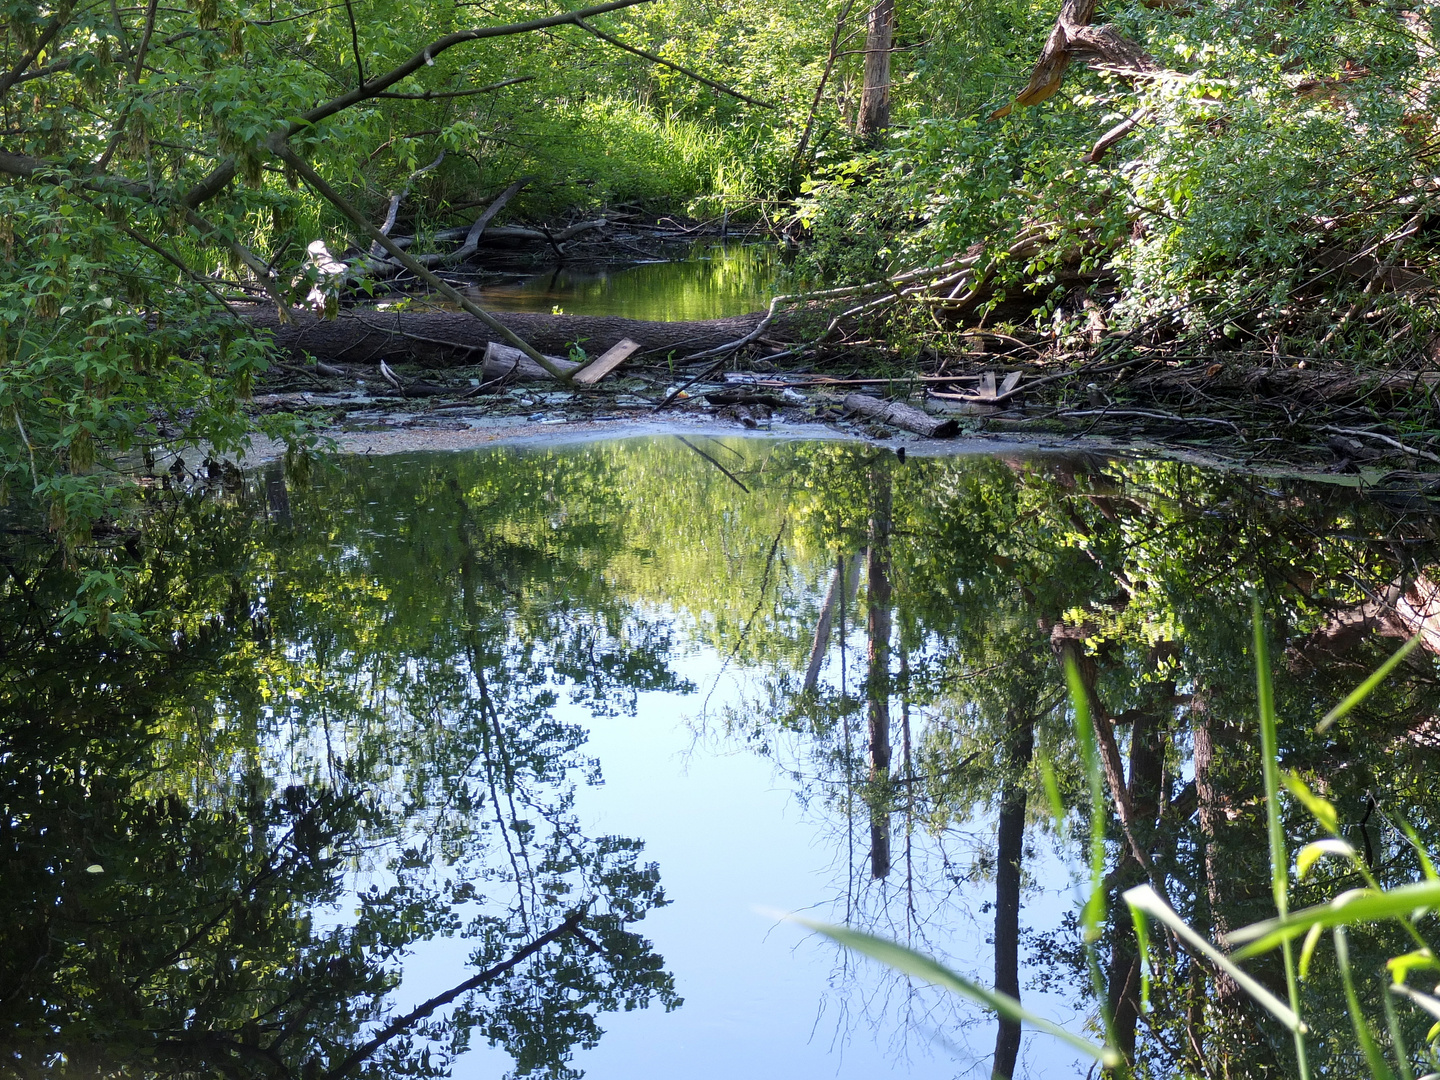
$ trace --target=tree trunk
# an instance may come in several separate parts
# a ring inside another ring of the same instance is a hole
[[[998,991],[1019,999],[1019,921],[1021,902],[1020,892],[1025,816],[1027,797],[1024,777],[1033,753],[1033,720],[1030,715],[1013,712],[1007,718],[1004,780],[1002,784],[997,843],[995,926],[995,986]],[[1000,1018],[992,1071],[992,1080],[1009,1080],[1013,1075],[1021,1040],[1021,1027],[1018,1021]]]
[[[817,623],[802,689],[806,694],[817,691],[820,670],[829,645],[836,608],[846,606],[845,597],[851,607],[857,594],[860,565],[860,553],[847,557],[837,553],[836,569],[821,609]]]
[[[871,514],[869,522],[867,581],[868,678],[867,684],[869,751],[871,798],[871,875],[877,879],[887,876],[890,869],[889,777],[891,758],[889,705],[890,687],[889,669],[891,628],[891,595],[889,547],[892,501],[890,473],[880,464],[870,469],[871,493]]]
[[[875,142],[890,125],[891,59],[895,17],[894,0],[877,0],[869,13],[864,68],[864,76],[856,134],[862,141]]]
[[[1159,792],[1163,763],[1164,731],[1157,717],[1148,711],[1133,712],[1128,773],[1128,794],[1132,816],[1132,831],[1148,853],[1153,847],[1159,808]],[[1113,908],[1116,922],[1110,973],[1110,989],[1116,1041],[1121,1051],[1133,1064],[1139,1012],[1139,959],[1131,921],[1123,903],[1116,903]],[[1136,857],[1128,852],[1116,872],[1117,892],[1144,879],[1144,871]]]
[[[331,321],[301,313],[294,322],[282,324],[273,307],[254,307],[244,314],[254,329],[270,332],[277,347],[289,355],[308,354],[324,360],[344,363],[411,362],[433,367],[480,365],[492,335],[483,324],[465,312],[443,311],[399,312],[352,308]],[[683,322],[651,322],[607,316],[548,315],[536,313],[498,313],[495,318],[538,350],[564,355],[577,342],[593,356],[629,337],[645,350],[662,354],[673,351],[679,358],[704,349],[721,347],[748,334],[764,316],[760,313],[710,320]],[[783,314],[771,323],[770,333],[784,334],[786,320]]]

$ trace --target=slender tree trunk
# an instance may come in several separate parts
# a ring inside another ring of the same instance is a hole
[[[857,592],[860,567],[860,553],[847,557],[841,553],[837,555],[835,572],[820,611],[812,644],[812,649],[803,683],[803,692],[812,693],[817,690],[820,671],[829,646],[836,607],[844,607],[846,596],[852,605]]]
[[[1157,717],[1147,712],[1132,713],[1131,743],[1128,770],[1128,794],[1132,812],[1132,829],[1147,855],[1152,858],[1159,806],[1159,792],[1163,763],[1163,729]],[[1128,1060],[1133,1062],[1139,1013],[1139,960],[1133,930],[1122,902],[1114,906],[1116,922],[1110,974],[1110,989],[1117,1045]],[[1133,854],[1127,854],[1116,874],[1118,890],[1144,879],[1144,870]]]
[[[894,0],[877,0],[869,14],[864,69],[864,84],[862,90],[856,136],[866,142],[876,141],[890,124],[891,59],[895,17]]]
[[[892,500],[890,476],[884,467],[877,465],[871,468],[871,514],[869,522],[867,581],[868,678],[867,683],[869,751],[871,798],[871,868],[874,879],[887,876],[890,869],[889,777],[891,758],[889,705],[890,688],[891,592],[889,546]]]
[[[1019,999],[1019,921],[1021,902],[1020,894],[1025,815],[1027,798],[1024,777],[1033,753],[1033,720],[1030,714],[1013,713],[1008,717],[1005,753],[1005,778],[1002,785],[997,844],[995,943],[995,989]],[[1021,1040],[1021,1028],[1018,1022],[1000,1018],[991,1080],[1009,1080],[1013,1075]]]

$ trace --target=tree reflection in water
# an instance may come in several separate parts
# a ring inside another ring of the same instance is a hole
[[[272,469],[243,492],[192,498],[158,492],[112,552],[115,569],[138,556],[140,571],[116,580],[144,619],[149,642],[61,629],[76,577],[47,547],[12,544],[0,597],[0,769],[5,800],[0,955],[2,1068],[19,1075],[340,1077],[367,1074],[441,1075],[475,1038],[508,1050],[518,1075],[574,1076],[573,1053],[599,1038],[602,1012],[678,1001],[663,963],[633,926],[666,897],[637,840],[583,834],[575,807],[577,786],[598,777],[581,726],[556,719],[562,695],[598,716],[632,712],[644,690],[691,690],[678,660],[700,646],[744,670],[748,695],[722,706],[715,729],[772,755],[833,825],[845,919],[943,953],[955,921],[985,922],[995,954],[956,962],[1022,999],[1048,986],[1093,1013],[1073,922],[1026,929],[1022,900],[1042,894],[1083,837],[1083,790],[1059,662],[1077,662],[1093,714],[1113,812],[1106,826],[1112,892],[1150,880],[1192,924],[1213,936],[1264,913],[1269,899],[1254,727],[1247,596],[1257,588],[1286,648],[1277,676],[1283,763],[1336,802],[1383,883],[1420,872],[1398,820],[1433,838],[1436,796],[1425,769],[1439,739],[1433,659],[1422,651],[1361,710],[1320,738],[1312,722],[1379,663],[1395,635],[1439,628],[1423,591],[1436,551],[1428,517],[1396,514],[1340,488],[1221,474],[1167,462],[979,458],[898,462],[886,452],[833,444],[717,443],[728,474],[663,439],[574,449],[349,462],[298,489]],[[1134,932],[1115,903],[1104,941],[1104,992],[1136,1069],[1157,1075],[1252,1076],[1285,1062],[1281,1035],[1227,986],[1177,951],[1163,956],[1142,1009]],[[471,978],[428,1012],[398,1007],[394,993],[408,945],[443,934],[466,942]],[[1347,1028],[1343,998],[1322,955],[1311,980],[1312,1026]],[[1026,1071],[1019,1029],[1001,1024],[993,1047],[995,1075]],[[1038,777],[1046,762],[1072,815],[1066,838],[1054,835]],[[929,1029],[963,1021],[896,986],[912,1021]],[[1297,906],[1347,887],[1341,866],[1296,886]],[[1391,952],[1395,943],[1379,931],[1351,940],[1357,968]],[[1355,1071],[1340,1043],[1320,1042],[1319,1070]],[[1303,814],[1286,808],[1296,839],[1311,839]]]

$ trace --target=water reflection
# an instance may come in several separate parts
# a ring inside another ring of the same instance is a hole
[[[6,808],[0,895],[0,1068],[21,1075],[233,1076],[480,1075],[463,1051],[491,1043],[521,1076],[732,1075],[778,1076],[876,1074],[888,1049],[824,1061],[836,1020],[911,1033],[908,1075],[1063,1075],[1070,1064],[1053,1046],[835,956],[828,1013],[811,1048],[769,1045],[772,1015],[716,1002],[724,957],[691,948],[730,933],[730,903],[790,904],[906,940],[1073,1022],[1098,1016],[1064,884],[1083,846],[1085,791],[1058,665],[1077,662],[1095,719],[1111,798],[1109,887],[1158,880],[1187,919],[1211,935],[1268,913],[1269,885],[1255,756],[1248,594],[1258,588],[1284,652],[1276,673],[1284,764],[1329,796],[1382,882],[1406,881],[1421,871],[1398,821],[1435,837],[1436,678],[1427,652],[1324,738],[1310,726],[1405,635],[1435,626],[1424,592],[1437,553],[1429,520],[1399,517],[1340,488],[1224,475],[1168,462],[977,458],[898,462],[886,452],[829,443],[710,442],[747,490],[671,439],[344,463],[297,488],[273,470],[241,493],[195,499],[161,493],[114,559],[143,564],[126,582],[150,642],[56,631],[77,581],[45,547],[11,546],[0,596],[0,777]],[[1111,904],[1100,989],[1131,1059],[1155,1075],[1258,1075],[1285,1062],[1280,1029],[1180,951],[1164,955],[1142,1009],[1134,931]],[[1315,967],[1311,1026],[1347,1031],[1344,1001],[1322,956]],[[779,940],[740,980],[787,986],[804,961]],[[1297,905],[1347,887],[1341,864],[1297,885]],[[1353,963],[1374,965],[1397,944],[1381,931],[1352,937]],[[1050,765],[1071,820],[1056,833],[1038,777]],[[685,818],[704,785],[745,805]],[[696,780],[653,745],[692,746]],[[739,933],[762,943],[767,925],[742,910]],[[1406,1014],[1399,1025],[1419,1047],[1429,1022]],[[1349,1069],[1336,1041],[1316,1068]],[[1314,838],[1298,810],[1288,822],[1298,840]],[[653,835],[665,854],[655,866],[641,847]],[[667,907],[670,874],[686,886]]]
[[[778,249],[770,244],[704,242],[676,252],[673,258],[612,267],[558,266],[542,274],[485,284],[469,290],[471,296],[492,310],[548,313],[557,308],[568,314],[623,317],[651,321],[678,321],[710,319],[765,310],[773,294],[780,263]]]

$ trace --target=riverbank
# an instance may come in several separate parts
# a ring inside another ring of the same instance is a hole
[[[326,451],[341,455],[376,456],[470,451],[500,446],[548,448],[602,441],[669,435],[707,441],[736,436],[767,440],[819,440],[864,443],[902,458],[1081,455],[1098,459],[1165,459],[1230,473],[1321,482],[1370,493],[1402,513],[1440,509],[1429,475],[1417,470],[1396,469],[1381,459],[1357,468],[1339,468],[1319,454],[1281,454],[1272,442],[1250,447],[1237,441],[1216,440],[1207,444],[1073,430],[1066,432],[984,430],[973,424],[951,438],[928,438],[844,415],[843,408],[828,416],[812,416],[799,404],[772,412],[766,419],[742,423],[731,409],[691,398],[659,413],[651,406],[600,410],[577,394],[532,394],[531,404],[513,397],[466,410],[431,408],[396,399],[372,398],[353,410],[337,395],[274,395],[255,399],[258,407],[301,401],[313,408],[312,418],[331,417],[320,429]],[[248,466],[282,458],[286,448],[279,442],[258,437],[244,460]]]
[[[769,431],[859,439],[916,453],[944,453],[947,442],[860,415],[846,405],[852,394],[899,402],[949,423],[961,444],[1008,445],[1174,456],[1229,468],[1351,478],[1356,485],[1396,487],[1428,501],[1440,486],[1432,397],[1440,371],[1361,372],[1305,361],[1266,364],[1240,353],[1207,357],[1162,356],[1133,350],[1124,357],[1075,357],[992,335],[1009,352],[973,350],[903,368],[873,345],[784,366],[784,357],[745,354],[675,366],[641,355],[592,387],[562,388],[552,381],[482,383],[483,367],[478,361],[463,365],[291,364],[277,368],[248,406],[254,412],[300,413],[341,451],[369,453],[474,447],[496,440],[581,438],[697,427],[727,431]]]

